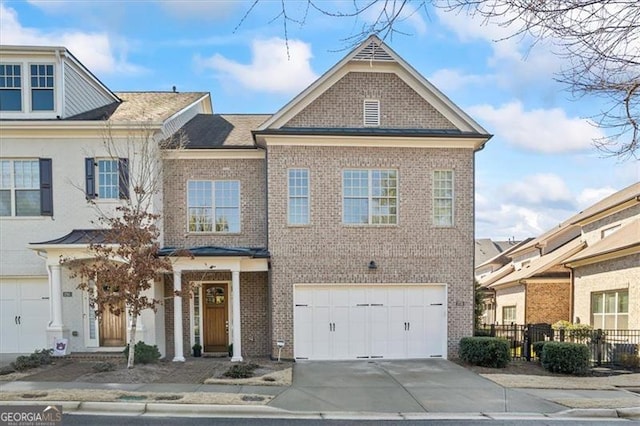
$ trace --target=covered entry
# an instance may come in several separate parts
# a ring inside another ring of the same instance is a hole
[[[294,286],[294,355],[296,359],[331,360],[366,359],[378,358],[395,359],[446,357],[447,321],[446,284],[336,285],[315,285],[302,284]]]

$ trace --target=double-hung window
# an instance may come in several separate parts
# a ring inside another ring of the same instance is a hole
[[[0,164],[0,216],[53,216],[53,211],[51,159],[1,159]]]
[[[12,64],[0,64],[0,111],[22,111],[22,74],[20,65]]]
[[[32,64],[30,67],[31,93],[31,107],[33,111],[54,111],[54,68],[53,64]]]
[[[240,232],[240,181],[209,181],[199,180],[188,182],[187,194],[188,228],[189,232],[202,232],[235,233]]]
[[[599,329],[621,329],[623,330],[628,328],[629,296],[628,290],[619,290],[603,292],[595,292],[591,294],[591,322],[594,328]]]
[[[377,225],[397,223],[397,191],[398,185],[397,170],[386,170],[374,169],[370,170],[343,170],[343,224],[372,224]]]
[[[288,169],[288,221],[289,225],[305,225],[309,224],[309,170],[305,169]]]
[[[516,306],[504,306],[502,309],[502,323],[504,324],[508,324],[515,323],[516,321]]]
[[[435,170],[433,174],[433,222],[435,226],[442,227],[449,227],[453,226],[454,208],[454,172],[451,170]]]
[[[85,158],[85,183],[87,199],[102,199],[106,200],[115,199],[129,199],[129,163],[127,158]]]

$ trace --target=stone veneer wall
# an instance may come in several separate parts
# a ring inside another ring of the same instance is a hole
[[[448,283],[448,349],[450,357],[456,356],[460,338],[473,334],[473,258],[474,254],[473,225],[474,174],[472,149],[418,149],[269,146],[269,247],[272,257],[272,354],[278,353],[274,342],[281,339],[287,341],[282,356],[293,358],[293,284],[302,283]],[[398,170],[398,226],[358,226],[342,224],[342,170],[351,168],[386,168]],[[287,168],[308,168],[310,172],[310,225],[293,227],[287,225]],[[455,172],[455,227],[439,228],[432,225],[432,171],[452,168]],[[372,272],[367,266],[372,259],[376,261],[378,269]]]
[[[242,356],[264,356],[269,355],[270,349],[268,291],[268,279],[267,272],[241,272],[240,276],[242,343]],[[165,314],[165,331],[167,359],[174,358],[174,313],[173,298],[168,296],[173,295],[173,277],[165,274],[165,293],[168,297],[164,306]],[[229,281],[229,292],[231,292],[231,272],[208,272],[191,271],[182,273],[183,289],[188,281],[204,282]],[[191,318],[190,297],[183,297],[182,301],[183,317],[183,341],[184,355],[188,357],[191,353],[191,327],[190,322]],[[231,299],[229,299],[229,320],[232,321],[231,306]],[[230,343],[233,337],[229,335]]]
[[[380,100],[380,128],[436,129],[455,129],[454,125],[394,73],[365,72],[350,72],[343,77],[330,88],[288,122],[284,127],[317,127],[340,128],[364,128],[363,115],[364,100]]]
[[[634,254],[615,259],[574,268],[574,322],[576,317],[580,318],[580,322],[584,324],[591,324],[591,293],[607,291],[628,289],[629,295],[629,329],[640,330],[640,254]]]

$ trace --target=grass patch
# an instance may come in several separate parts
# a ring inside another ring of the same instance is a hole
[[[144,400],[148,399],[146,395],[130,395],[124,394],[119,396],[115,399],[119,400],[132,401],[137,401]]]
[[[182,399],[182,396],[180,395],[161,395],[155,397],[154,400],[159,401],[176,401]]]
[[[226,377],[238,379],[243,378],[250,378],[254,376],[254,371],[260,367],[258,364],[252,363],[241,363],[232,365],[228,370],[223,373],[223,376]]]
[[[21,397],[25,399],[29,399],[40,398],[48,396],[48,394],[46,393],[26,393],[21,395]]]
[[[252,401],[256,402],[257,401],[264,401],[265,399],[265,398],[261,396],[251,395],[243,395],[242,398],[243,401]]]

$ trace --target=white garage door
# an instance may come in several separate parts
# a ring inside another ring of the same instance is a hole
[[[48,284],[46,280],[1,280],[0,285],[0,316],[2,329],[0,335],[0,353],[29,353],[37,349],[48,347],[46,340],[46,330],[49,320],[49,297]]]
[[[446,285],[296,285],[294,289],[294,354],[296,359],[337,360],[381,358],[392,359],[446,357],[447,322],[446,317]]]

